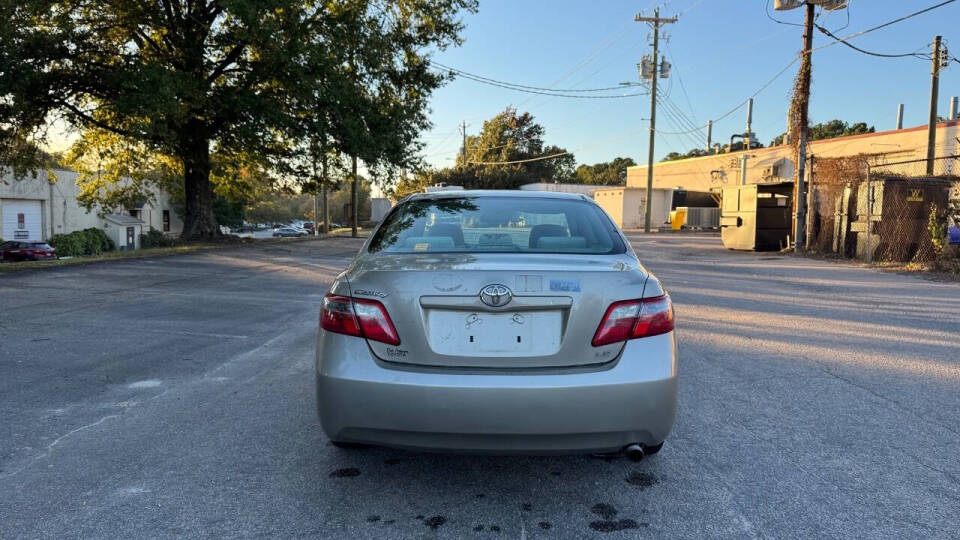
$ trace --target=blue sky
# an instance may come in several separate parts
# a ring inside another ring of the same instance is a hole
[[[678,23],[666,26],[670,41],[661,49],[675,68],[671,80],[659,82],[670,89],[670,100],[699,126],[727,111],[756,91],[795,57],[802,46],[802,28],[778,24],[766,17],[765,0],[659,0],[655,1],[481,0],[478,14],[465,16],[465,45],[438,53],[433,58],[446,65],[491,78],[532,86],[559,88],[596,88],[637,80],[636,62],[650,51],[648,26],[632,20],[639,10],[650,16],[655,5],[661,6],[661,16],[681,15]],[[491,86],[460,78],[438,90],[431,101],[433,130],[424,135],[426,161],[440,168],[451,165],[460,145],[459,122],[466,119],[469,133],[477,133],[483,121],[510,105],[531,113],[546,129],[546,141],[573,151],[579,163],[595,163],[623,155],[645,163],[648,139],[649,96],[600,100],[537,96]],[[838,118],[850,122],[865,121],[880,130],[894,129],[897,103],[905,103],[905,127],[926,124],[930,84],[930,61],[913,58],[876,58],[836,44],[813,53],[812,123]],[[858,47],[881,53],[929,52],[933,36],[940,33],[953,55],[960,56],[960,1],[851,40]],[[846,11],[822,12],[817,22],[843,37],[934,4],[942,0],[850,0],[848,27]],[[798,63],[793,66],[755,98],[753,130],[764,145],[785,129],[789,93]],[[951,95],[960,95],[960,63],[952,62],[941,74],[939,108],[946,117]],[[703,135],[657,135],[656,159],[671,151],[684,151],[703,144]],[[713,142],[722,142],[744,129],[745,109],[741,109],[714,125]],[[680,131],[684,127],[659,108],[657,130]],[[773,12],[772,16],[788,22],[802,23],[803,10]],[[815,48],[833,40],[815,32]]]

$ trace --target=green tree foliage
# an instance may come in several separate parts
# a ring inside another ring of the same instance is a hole
[[[232,201],[223,196],[215,195],[213,201],[214,213],[218,223],[224,225],[231,227],[239,227],[243,225],[245,201],[241,200],[236,201]]]
[[[600,185],[626,185],[627,167],[636,166],[636,162],[631,158],[618,157],[613,160],[608,162],[597,163],[593,165],[588,165],[584,164],[577,167],[574,180],[578,183]]]
[[[530,113],[519,114],[514,108],[508,107],[502,112],[485,122],[478,135],[467,137],[465,157],[463,151],[458,155],[455,167],[428,172],[432,182],[481,189],[514,189],[523,184],[538,182],[568,181],[574,176],[576,163],[573,155],[560,147],[543,143],[545,130]]]
[[[315,220],[319,219],[314,214],[313,194],[286,188],[277,188],[260,200],[248,205],[244,210],[244,217],[247,221],[257,223],[286,223],[298,219]],[[328,204],[331,221],[344,225],[348,222],[350,198],[349,186],[345,181],[342,188],[331,191]],[[358,195],[360,210],[359,217],[361,222],[369,219],[371,214],[371,204],[370,200],[371,182],[367,179],[360,177],[358,184]],[[322,223],[322,214],[319,218]]]
[[[422,169],[401,177],[391,185],[387,192],[388,197],[395,200],[399,200],[413,193],[423,192],[427,186],[435,185],[435,171],[431,169]]]
[[[809,128],[809,140],[813,141],[860,134],[871,133],[875,133],[875,128],[863,122],[849,124],[839,119],[835,119],[828,122],[815,124]],[[782,145],[786,134],[780,134],[771,141],[770,146],[775,146]]]
[[[710,154],[705,149],[695,148],[685,153],[681,153],[673,151],[669,153],[661,159],[661,162],[680,160],[689,158],[706,156]],[[742,149],[743,143],[739,142],[739,149]],[[734,143],[735,148],[738,143]]]
[[[428,69],[427,53],[459,42],[460,12],[475,10],[476,0],[331,0],[326,2],[281,0],[159,0],[153,3],[130,0],[0,0],[0,160],[20,171],[42,164],[38,150],[52,121],[59,118],[83,134],[74,158],[100,161],[99,148],[112,148],[108,163],[116,164],[137,153],[144,185],[155,169],[179,178],[185,206],[184,237],[201,239],[219,234],[213,208],[215,169],[265,171],[280,177],[303,176],[303,141],[321,136],[338,150],[359,156],[369,168],[405,166],[415,161],[418,134],[429,124],[424,111],[430,94],[444,79]],[[99,174],[103,182],[120,177]]]

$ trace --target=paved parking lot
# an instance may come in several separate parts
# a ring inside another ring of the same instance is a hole
[[[745,536],[956,537],[960,525],[960,286],[841,264],[722,250],[715,235],[633,236],[639,256],[662,278],[676,302],[681,360],[680,408],[676,428],[660,454],[641,463],[585,456],[547,458],[433,455],[381,449],[346,452],[330,447],[315,420],[312,359],[320,298],[360,245],[352,239],[300,242],[0,276],[0,537],[268,536],[367,537],[741,537]]]

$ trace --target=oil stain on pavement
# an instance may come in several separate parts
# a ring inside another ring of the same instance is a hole
[[[592,521],[590,524],[590,528],[598,532],[614,532],[650,526],[648,523],[638,523],[632,519],[624,519],[614,520],[619,511],[611,505],[603,503],[598,503],[591,508],[591,512],[603,518],[602,520]]]

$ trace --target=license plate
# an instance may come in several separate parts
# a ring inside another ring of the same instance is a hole
[[[559,350],[562,324],[562,316],[560,311],[479,312],[432,310],[428,316],[431,349],[438,354],[465,356],[541,356],[554,354]]]

